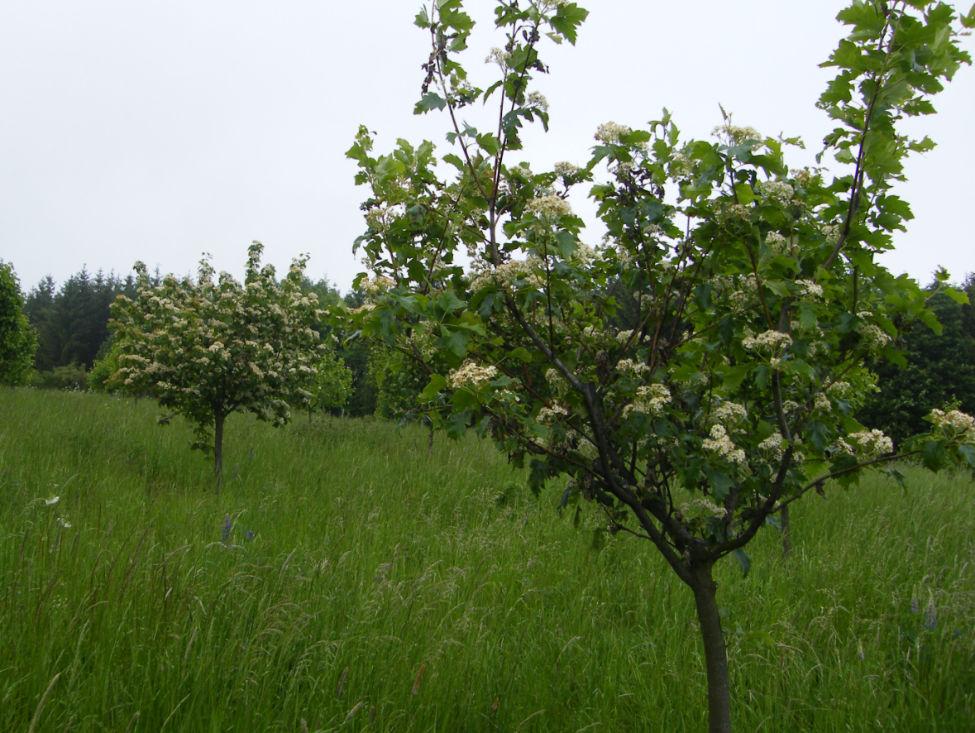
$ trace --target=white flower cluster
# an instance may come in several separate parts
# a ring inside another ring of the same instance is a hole
[[[547,425],[552,425],[563,420],[568,417],[569,413],[565,408],[560,405],[556,404],[550,407],[544,405],[539,411],[537,418],[538,422]]]
[[[476,291],[494,284],[506,288],[512,288],[517,280],[527,280],[533,287],[539,287],[543,284],[539,275],[533,271],[532,264],[525,260],[511,260],[496,267],[490,267],[477,275],[471,283],[472,290]]]
[[[804,279],[796,280],[796,285],[797,285],[801,294],[805,297],[818,299],[823,297],[824,292],[822,286],[812,280]]]
[[[387,292],[395,286],[395,282],[388,276],[379,275],[374,278],[366,279],[362,284],[362,289],[367,296],[374,297],[381,295]]]
[[[537,109],[543,112],[548,112],[549,108],[549,104],[547,98],[539,92],[534,91],[527,94],[527,101],[528,105]]]
[[[893,441],[880,430],[874,429],[852,433],[848,437],[852,442],[856,452],[866,458],[873,458],[888,454],[893,451]]]
[[[727,425],[738,425],[747,420],[747,409],[742,405],[732,401],[723,401],[715,408],[712,416],[715,422]]]
[[[543,219],[556,219],[563,216],[571,215],[572,211],[568,202],[564,199],[554,194],[550,194],[531,199],[527,205],[528,211],[537,217]]]
[[[737,203],[726,203],[720,206],[716,212],[716,218],[719,224],[726,226],[732,225],[739,222],[746,222],[750,221],[751,215],[751,210],[748,206]]]
[[[843,381],[837,381],[830,384],[827,388],[827,392],[831,395],[841,399],[848,398],[852,393],[852,387],[849,382]]]
[[[577,166],[569,162],[563,161],[559,161],[554,164],[553,171],[556,175],[564,179],[573,177],[581,172],[581,169]]]
[[[491,49],[488,55],[485,59],[485,63],[494,63],[506,69],[510,61],[510,54],[497,47]]]
[[[774,432],[758,444],[759,450],[771,455],[778,461],[783,455],[785,447],[785,441],[782,435],[778,432]]]
[[[870,323],[858,324],[857,331],[863,339],[869,350],[874,351],[879,351],[891,343],[892,339],[889,335],[878,326]]]
[[[927,418],[944,434],[948,437],[969,443],[975,443],[975,418],[957,409],[946,412],[939,409],[933,409]]]
[[[792,345],[792,339],[788,334],[775,330],[768,330],[756,336],[747,336],[742,340],[742,344],[745,349],[752,351],[769,351],[773,353],[778,353],[787,349]]]
[[[702,448],[707,451],[711,452],[723,459],[731,463],[741,466],[746,465],[746,456],[744,450],[737,447],[728,435],[726,428],[723,425],[717,424],[710,429],[710,438],[706,439],[702,442]]]
[[[658,383],[649,385],[643,385],[637,388],[634,402],[626,406],[623,411],[624,418],[632,413],[654,415],[659,415],[671,401],[671,392],[665,385]]]
[[[761,181],[756,184],[757,192],[763,197],[780,205],[788,205],[791,201],[794,194],[794,190],[792,186],[786,182],[773,180]]]
[[[641,377],[650,373],[650,367],[648,364],[637,362],[631,359],[622,359],[617,364],[617,370],[622,373],[630,376]]]
[[[696,496],[689,501],[680,505],[680,512],[686,517],[691,518],[696,516],[720,519],[724,519],[727,513],[725,509],[717,504],[708,497]]]
[[[596,140],[605,144],[619,144],[622,137],[632,132],[630,127],[613,122],[607,122],[598,126],[595,136]]]
[[[448,381],[451,387],[455,389],[467,387],[479,388],[497,376],[497,369],[493,366],[482,366],[470,360],[466,360],[458,369],[451,371],[448,377]]]
[[[746,140],[762,140],[760,133],[752,127],[742,126],[736,126],[729,123],[714,128],[713,134],[719,137],[723,137],[737,145]]]

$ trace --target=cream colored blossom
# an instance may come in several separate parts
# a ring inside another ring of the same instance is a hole
[[[794,190],[792,186],[786,182],[773,180],[767,181],[759,181],[756,185],[756,189],[759,195],[776,203],[782,205],[787,205],[791,200],[794,194]]]
[[[959,410],[955,409],[946,412],[939,409],[933,409],[928,418],[940,432],[950,438],[957,439],[963,442],[975,443],[975,418]]]
[[[579,174],[581,170],[579,167],[569,162],[561,161],[554,164],[553,171],[556,175],[564,179],[573,177]]]
[[[758,444],[759,450],[771,455],[777,460],[783,456],[785,447],[785,441],[782,435],[778,432],[774,432]]]
[[[855,432],[847,436],[855,448],[857,454],[861,455],[865,458],[873,458],[888,454],[893,451],[893,445],[892,440],[881,431],[876,429]]]
[[[563,216],[567,216],[573,214],[569,203],[564,199],[554,194],[550,194],[534,198],[528,202],[527,207],[528,211],[541,219],[556,219]]]
[[[652,415],[659,415],[671,401],[671,392],[665,385],[658,383],[648,385],[642,385],[637,388],[635,397],[633,402],[625,407],[623,411],[623,417],[626,417],[632,413]]]
[[[792,339],[788,334],[775,330],[769,330],[755,336],[747,336],[742,340],[742,344],[745,349],[752,351],[763,351],[777,353],[784,351],[790,347],[792,343]]]
[[[759,132],[752,127],[742,126],[737,126],[727,123],[714,128],[713,134],[723,138],[733,143],[738,144],[747,140],[761,140],[761,136]]]
[[[608,122],[600,124],[595,135],[596,140],[605,144],[619,144],[621,137],[627,135],[633,131],[630,127],[612,122]]]
[[[737,447],[728,435],[727,431],[723,425],[717,424],[710,429],[710,437],[702,442],[702,448],[731,463],[741,466],[746,465],[747,461],[745,453],[743,450]]]
[[[860,334],[868,348],[872,351],[878,351],[889,345],[892,341],[891,337],[877,325],[870,323],[860,323],[857,328],[857,332]]]
[[[471,360],[466,360],[458,369],[451,371],[448,377],[448,381],[451,387],[455,389],[466,387],[478,388],[486,384],[497,376],[498,372],[494,366],[481,366]]]
[[[714,410],[712,416],[715,422],[725,425],[737,425],[747,420],[747,410],[744,405],[731,401],[722,401]]]
[[[822,298],[824,292],[822,286],[811,280],[805,279],[801,279],[795,282],[804,297],[817,299]]]

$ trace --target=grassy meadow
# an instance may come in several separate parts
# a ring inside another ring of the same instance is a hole
[[[281,431],[239,415],[227,422],[224,490],[215,494],[208,460],[188,448],[191,432],[180,420],[157,427],[155,404],[86,394],[4,390],[0,392],[0,731],[332,731],[680,731],[706,728],[705,681],[692,597],[646,543],[622,534],[594,544],[595,512],[584,511],[580,527],[556,512],[558,486],[536,499],[522,487],[523,479],[487,441],[437,439],[429,452],[425,430],[379,421],[299,418]],[[799,503],[793,512],[795,553],[783,561],[774,529],[751,545],[752,571],[746,578],[732,558],[720,567],[720,591],[734,682],[733,716],[740,731],[971,731],[975,727],[975,486],[969,478],[908,469],[908,489],[871,474],[853,491],[834,489]]]

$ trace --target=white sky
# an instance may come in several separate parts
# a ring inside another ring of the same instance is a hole
[[[327,276],[345,290],[359,269],[350,246],[363,227],[358,205],[367,194],[353,185],[354,165],[343,157],[360,122],[379,132],[379,148],[386,151],[397,137],[434,139],[443,152],[447,118],[439,114],[413,118],[428,37],[411,23],[420,3],[409,0],[264,0],[2,0],[0,16],[0,259],[12,262],[26,289],[49,273],[59,282],[82,267],[128,273],[135,259],[179,274],[192,271],[203,250],[213,253],[216,267],[240,274],[249,241],[263,240],[268,260],[283,268],[298,252],[310,252],[309,276]],[[681,3],[628,0],[582,0],[591,12],[576,47],[549,47],[542,53],[553,73],[539,85],[551,103],[552,131],[529,135],[523,156],[538,165],[585,160],[596,125],[609,119],[638,127],[668,106],[685,134],[704,136],[720,121],[719,102],[734,113],[735,121],[771,133],[801,134],[811,149],[793,165],[809,163],[829,125],[813,104],[830,73],[817,67],[843,34],[834,14],[847,3],[837,0],[685,0]],[[969,176],[974,167],[975,73],[966,67],[937,101],[940,116],[922,121],[921,129],[940,143],[936,151],[910,161],[903,195],[912,203],[917,217],[886,264],[924,280],[941,263],[958,278],[975,269]],[[482,21],[467,68],[490,74],[482,61],[489,46],[500,44]],[[493,4],[487,0],[468,0],[469,11],[488,22]]]

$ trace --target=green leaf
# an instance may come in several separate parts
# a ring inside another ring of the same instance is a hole
[[[446,107],[447,101],[434,92],[427,92],[416,104],[414,110],[414,114],[424,114],[435,109],[440,111]]]
[[[719,502],[723,501],[728,495],[731,489],[735,484],[734,480],[722,471],[712,469],[707,472],[709,482],[712,488],[712,496]]]
[[[572,2],[568,2],[560,5],[555,15],[551,18],[550,23],[552,27],[574,46],[576,42],[578,26],[588,17],[588,11]]]
[[[751,186],[747,183],[737,183],[733,188],[740,204],[746,205],[751,204],[756,198],[755,194]]]
[[[421,401],[430,401],[440,393],[447,385],[447,379],[443,376],[439,374],[433,374],[428,383],[421,393],[420,398]]]

